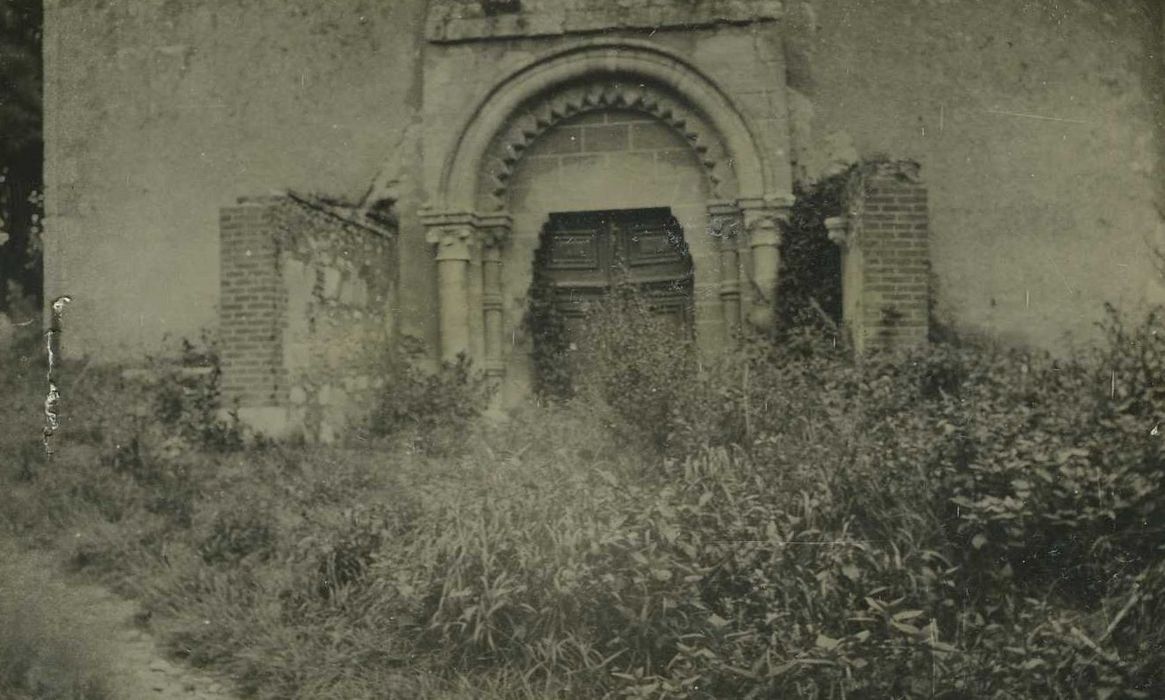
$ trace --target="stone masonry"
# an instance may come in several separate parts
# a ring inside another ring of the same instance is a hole
[[[353,218],[353,213],[296,197],[245,200],[222,211],[222,294],[220,332],[223,396],[228,408],[236,408],[248,423],[271,435],[302,434],[310,439],[328,442],[372,408],[381,376],[379,365],[392,343],[391,301],[394,295],[394,231]]]

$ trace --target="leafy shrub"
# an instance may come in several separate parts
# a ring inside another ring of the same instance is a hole
[[[158,422],[189,443],[209,450],[226,451],[241,449],[246,441],[236,412],[230,411],[225,419],[220,414],[224,408],[221,398],[221,365],[213,342],[205,339],[202,348],[184,338],[181,343],[182,349],[177,364],[161,363],[155,370],[157,375],[150,385],[154,395],[153,409]]]
[[[797,184],[794,191],[795,199],[789,214],[789,228],[781,243],[781,269],[776,297],[779,326],[783,328],[816,327],[827,321],[829,326],[841,322],[841,256],[839,246],[829,239],[824,219],[843,214],[845,192],[853,171],[848,170],[810,185]]]
[[[441,454],[457,451],[466,431],[488,404],[491,388],[463,354],[453,363],[443,363],[436,372],[429,372],[417,366],[412,352],[407,350],[391,354],[386,362],[386,386],[379,404],[370,419],[369,430],[374,435],[405,440],[424,453]]]
[[[632,287],[617,287],[609,296],[588,309],[574,348],[567,355],[565,363],[569,370],[573,387],[572,392],[595,406],[605,406],[611,410],[615,432],[630,443],[662,448],[668,436],[668,418],[685,384],[697,369],[694,340],[672,320],[655,312],[651,299],[639,293]]]
[[[319,580],[318,591],[323,597],[335,597],[346,587],[359,583],[364,576],[386,536],[391,535],[388,515],[378,509],[357,509],[345,511],[344,527],[334,534],[316,568]]]
[[[256,555],[262,560],[268,556],[274,544],[274,536],[268,521],[269,515],[260,511],[248,509],[241,512],[231,511],[220,513],[214,521],[211,532],[202,542],[199,547],[199,552],[203,560],[208,564],[233,563],[251,555]]]
[[[528,296],[528,307],[523,323],[531,339],[532,347],[531,359],[534,381],[534,390],[540,396],[551,399],[561,400],[573,397],[574,385],[569,360],[570,345],[565,320],[558,308],[554,283],[547,275],[548,264],[545,258],[549,253],[548,247],[544,245],[535,250],[534,273]]]
[[[0,432],[0,452],[10,458],[5,461],[5,468],[11,471],[11,475],[21,480],[31,479],[44,460],[44,448],[40,441],[44,419],[43,404],[47,390],[45,352],[39,326],[30,324],[11,328],[12,336],[0,339],[0,394],[5,399],[0,404],[0,418],[6,428]]]

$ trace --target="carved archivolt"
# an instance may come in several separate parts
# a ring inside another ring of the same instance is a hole
[[[566,119],[589,112],[614,109],[637,111],[651,116],[672,128],[686,140],[706,173],[713,198],[732,196],[735,185],[730,159],[714,128],[698,113],[686,107],[665,89],[645,84],[634,78],[628,78],[625,85],[613,79],[571,85],[531,101],[527,107],[517,113],[494,140],[485,163],[479,198],[487,210],[505,209],[509,184],[524,153],[539,137]]]

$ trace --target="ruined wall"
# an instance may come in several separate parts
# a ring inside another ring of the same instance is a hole
[[[930,314],[929,222],[926,187],[920,182],[917,164],[906,162],[867,163],[850,173],[844,196],[845,215],[827,220],[831,239],[842,248],[843,319],[855,348],[860,352],[876,349],[896,349],[919,345],[928,341]]]
[[[260,431],[276,435],[300,433],[313,440],[333,441],[345,428],[368,414],[383,386],[385,357],[394,337],[395,261],[395,232],[352,222],[350,213],[319,208],[288,198],[246,200],[221,212],[222,252],[220,344],[224,406],[238,409],[242,418]]]
[[[931,252],[941,314],[962,328],[1008,340],[1064,349],[1064,332],[1081,341],[1092,337],[1105,300],[1131,305],[1144,298],[1162,300],[1148,246],[1163,239],[1155,205],[1162,182],[1156,121],[1160,115],[1160,20],[1150,21],[1153,3],[1139,0],[978,0],[972,3],[937,0],[817,0],[788,3],[787,35],[798,172],[810,178],[860,157],[883,155],[919,161],[930,194]]]
[[[217,211],[240,197],[287,188],[359,200],[397,144],[419,104],[418,53],[425,3],[358,0],[201,0],[197,3],[159,0],[46,0],[45,81],[47,204],[46,295],[72,294],[66,352],[114,359],[158,349],[164,335],[196,337],[202,328],[214,326],[219,283]]]

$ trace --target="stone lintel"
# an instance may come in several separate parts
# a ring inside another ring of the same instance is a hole
[[[432,5],[426,25],[426,40],[435,43],[444,43],[582,34],[622,29],[649,29],[653,30],[706,28],[721,25],[743,25],[780,20],[784,12],[781,0],[707,0],[697,3],[677,3],[671,0],[638,0],[631,4],[616,3],[611,0],[521,0],[517,11],[488,14],[478,0],[439,0]]]

